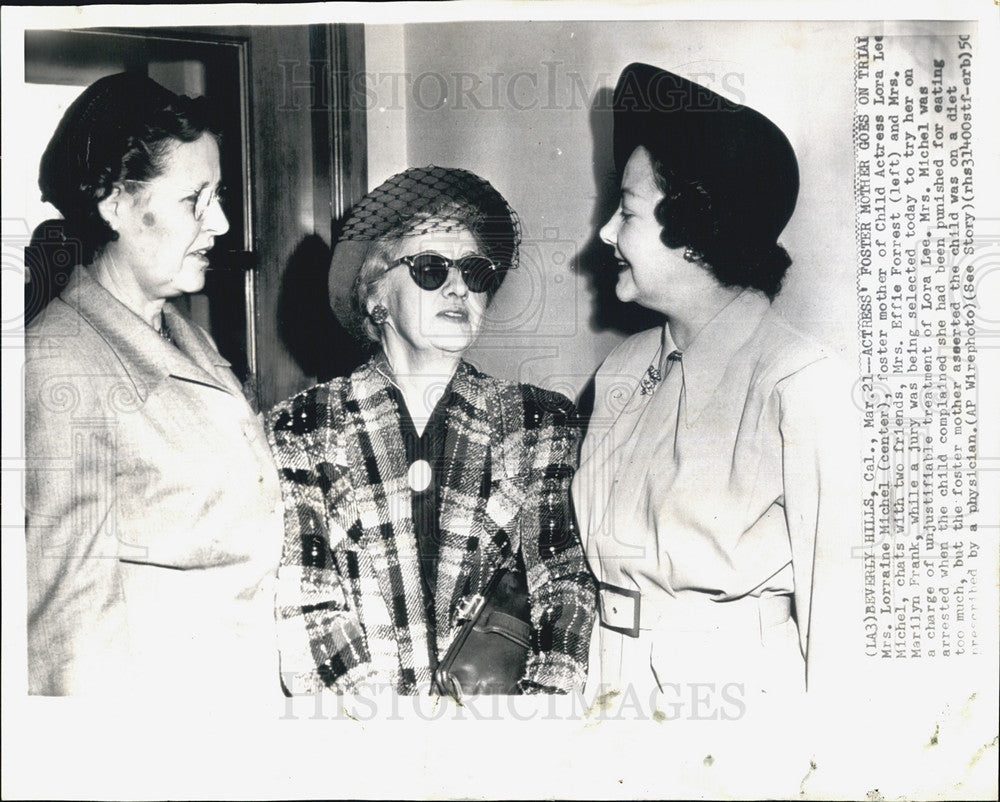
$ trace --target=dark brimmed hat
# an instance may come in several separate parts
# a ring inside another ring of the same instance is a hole
[[[502,271],[517,268],[520,224],[516,214],[503,197],[488,181],[466,170],[429,166],[424,168],[412,168],[391,177],[369,193],[353,207],[344,224],[332,257],[328,279],[330,306],[344,328],[357,334],[360,328],[355,282],[371,248],[377,243],[395,238],[461,227],[469,229],[482,245],[486,254]]]
[[[659,163],[682,180],[696,182],[708,194],[719,228],[716,236],[751,247],[772,246],[792,215],[796,202],[799,183],[797,160],[788,139],[774,123],[754,109],[733,102],[704,87],[675,74],[647,64],[633,63],[623,70],[614,92],[614,158],[619,177],[634,149],[643,145]]]

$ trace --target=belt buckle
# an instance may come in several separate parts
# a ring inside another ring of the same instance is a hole
[[[485,597],[481,594],[476,594],[463,598],[460,602],[455,613],[455,622],[461,622],[471,620],[477,616],[485,604]]]
[[[599,581],[599,587],[601,608],[600,612],[601,626],[605,628],[633,638],[638,638],[640,629],[640,613],[641,593],[637,590],[625,588]],[[627,610],[618,611],[617,607],[612,607],[611,614],[615,616],[619,623],[612,624],[607,622],[608,614],[604,596],[605,592],[622,597],[622,604],[626,598],[631,601],[633,614],[631,626],[623,626],[620,622],[627,617]]]

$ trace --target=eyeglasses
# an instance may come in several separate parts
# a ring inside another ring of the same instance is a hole
[[[475,253],[453,260],[433,251],[429,251],[410,256],[404,256],[392,263],[387,271],[401,265],[406,265],[414,282],[424,290],[435,291],[444,285],[451,267],[456,267],[470,291],[476,293],[496,291],[502,279],[503,269],[498,267],[487,257]]]
[[[215,203],[223,205],[225,200],[226,187],[220,184],[210,188],[206,186],[199,190],[194,190],[174,184],[149,180],[126,179],[123,183],[146,185],[156,184],[162,186],[174,187],[189,194],[183,200],[191,204],[194,218],[201,223],[210,207]]]

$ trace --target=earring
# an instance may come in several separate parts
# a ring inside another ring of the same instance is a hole
[[[375,325],[382,326],[388,318],[388,311],[386,307],[380,303],[378,303],[373,307],[369,313],[369,316]]]
[[[690,263],[696,263],[700,260],[700,256],[695,250],[690,247],[685,247],[683,255],[683,258]]]

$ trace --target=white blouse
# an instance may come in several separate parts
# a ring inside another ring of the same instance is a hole
[[[749,596],[785,598],[792,593],[802,655],[806,655],[814,586],[814,560],[818,542],[849,551],[852,533],[845,527],[844,492],[850,492],[844,468],[858,462],[852,455],[850,385],[837,361],[782,320],[762,294],[747,289],[705,326],[678,362],[665,362],[670,369],[651,392],[642,393],[641,379],[674,348],[668,329],[652,329],[629,338],[610,354],[596,376],[595,407],[573,484],[575,505],[589,560],[599,580],[641,595],[641,629],[674,628],[668,619],[703,602],[728,602]],[[701,605],[710,615],[738,605]],[[604,623],[613,623],[610,609],[601,609]]]

